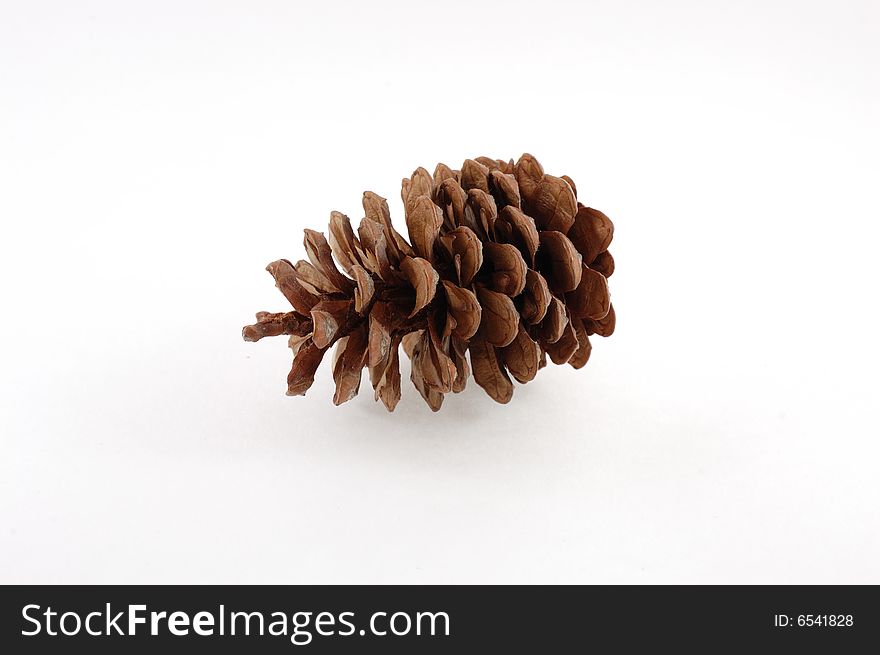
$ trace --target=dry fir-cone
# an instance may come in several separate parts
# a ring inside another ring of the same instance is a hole
[[[590,335],[610,336],[616,325],[607,282],[615,267],[609,248],[614,226],[606,215],[579,202],[574,182],[568,176],[548,176],[533,155],[523,154],[517,162],[480,157],[466,160],[458,171],[439,163],[432,174],[420,167],[402,181],[402,194],[408,240],[393,228],[387,200],[369,191],[363,194],[364,215],[355,231],[347,215],[332,211],[328,234],[305,230],[306,261],[277,260],[266,267],[294,310],[283,313],[258,312],[256,323],[243,329],[244,340],[256,341],[266,336],[288,335],[294,359],[288,378],[288,395],[302,395],[311,387],[316,371],[329,348],[334,347],[331,366],[336,389],[333,401],[338,405],[357,395],[365,367],[376,397],[392,412],[401,396],[400,346],[411,360],[411,381],[433,411],[440,409],[445,393],[462,391],[470,375],[496,402],[507,403],[513,395],[513,380],[526,384],[547,362],[583,367],[591,355]]]

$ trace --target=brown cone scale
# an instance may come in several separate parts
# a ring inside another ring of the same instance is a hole
[[[266,267],[293,309],[285,313],[258,312],[257,322],[242,329],[245,341],[256,341],[267,336],[287,335],[295,358],[288,379],[288,395],[305,395],[328,350],[336,389],[333,401],[338,405],[356,396],[360,387],[363,368],[367,368],[375,396],[392,412],[401,396],[400,349],[411,359],[411,381],[434,412],[440,409],[445,393],[462,391],[470,375],[496,402],[509,403],[516,383],[528,383],[548,361],[582,368],[591,355],[590,335],[611,336],[617,321],[607,285],[615,264],[609,250],[614,225],[606,215],[579,202],[572,178],[547,175],[535,157],[525,153],[517,162],[478,157],[464,162],[458,171],[439,163],[432,176],[422,167],[403,180],[401,194],[409,240],[394,229],[386,200],[371,191],[363,195],[363,216],[356,230],[346,215],[332,211],[328,235],[306,229],[304,244],[308,261],[277,260]]]

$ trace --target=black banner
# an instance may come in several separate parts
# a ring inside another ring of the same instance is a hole
[[[691,652],[715,652],[720,648],[773,649],[777,652],[861,652],[880,643],[880,602],[876,587],[799,586],[777,587],[738,587],[416,586],[197,586],[3,586],[0,645],[5,653],[148,653],[238,652],[257,653],[342,653],[346,652],[419,653],[474,652],[585,652],[599,647],[606,652],[628,652],[654,643],[658,649]]]

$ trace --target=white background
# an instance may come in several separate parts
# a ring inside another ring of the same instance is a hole
[[[0,11],[0,188],[2,304],[0,327],[0,582],[216,583],[577,582],[636,583],[880,583],[877,270],[880,205],[880,4],[873,2],[192,2],[3,2]],[[284,396],[290,357],[284,338],[244,344],[239,329],[259,310],[289,309],[263,266],[276,258],[302,258],[302,228],[325,230],[331,208],[359,218],[362,190],[386,195],[401,229],[400,179],[415,168],[477,156],[515,157],[535,153],[550,173],[571,175],[584,201],[615,220],[613,295],[619,321],[613,338],[595,339],[592,359],[583,371],[551,366],[500,407],[473,384],[432,415],[404,375],[404,398],[393,415],[374,402],[366,379],[358,399],[335,409],[328,365],[305,399]]]

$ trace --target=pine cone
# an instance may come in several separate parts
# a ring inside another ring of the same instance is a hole
[[[305,395],[327,350],[336,343],[333,360],[334,404],[341,404],[358,394],[362,369],[367,366],[376,397],[392,412],[400,398],[399,346],[412,359],[411,380],[433,411],[440,409],[445,393],[462,391],[472,368],[475,381],[497,402],[508,403],[514,390],[509,374],[521,384],[533,379],[548,357],[555,363],[583,367],[591,355],[590,335],[610,336],[616,324],[607,284],[615,263],[608,249],[614,228],[607,216],[578,202],[572,179],[547,175],[534,157],[525,153],[516,163],[482,157],[465,161],[459,172],[439,163],[432,176],[422,167],[401,183],[409,242],[393,228],[386,200],[369,191],[363,195],[364,216],[355,235],[347,215],[331,212],[329,244],[322,233],[305,230],[305,247],[309,261],[278,260],[266,267],[294,309],[285,313],[257,313],[257,323],[243,328],[243,339],[254,342],[266,336],[287,335],[295,357],[288,379],[287,395]]]

